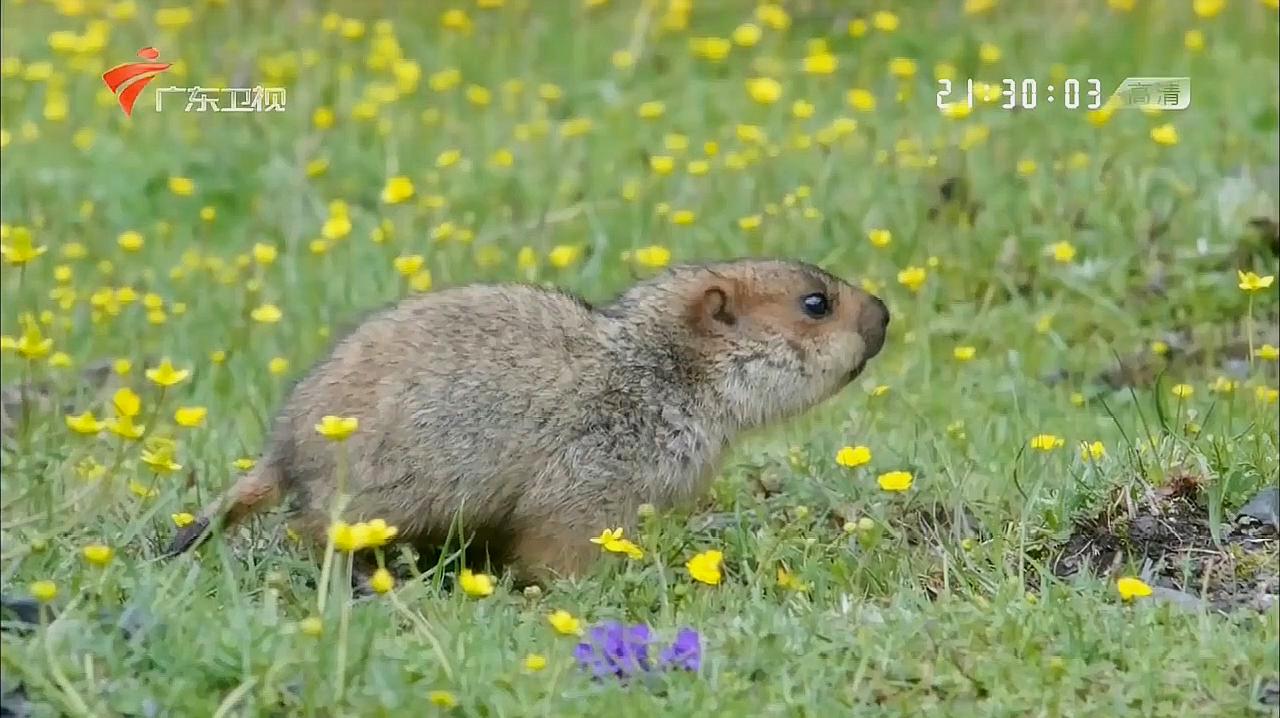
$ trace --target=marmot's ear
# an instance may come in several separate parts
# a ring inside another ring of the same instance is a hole
[[[716,283],[702,289],[695,299],[691,318],[695,328],[705,332],[713,332],[735,324],[737,320],[737,310],[733,287],[726,283]]]

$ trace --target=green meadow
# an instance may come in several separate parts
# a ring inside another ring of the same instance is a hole
[[[0,13],[0,206],[4,441],[0,494],[3,708],[27,716],[893,716],[1275,716],[1280,699],[1280,555],[1274,526],[1252,509],[1278,486],[1278,362],[1280,22],[1275,0],[1113,0],[890,2],[699,0],[454,0],[438,3],[6,0]],[[627,552],[606,550],[591,574],[525,591],[500,574],[453,584],[454,563],[419,571],[398,547],[384,553],[397,575],[386,592],[352,595],[339,546],[328,577],[271,512],[177,559],[160,557],[172,534],[258,458],[267,425],[289,388],[354,322],[399,298],[474,281],[548,283],[600,303],[667,264],[769,255],[810,261],[881,296],[894,316],[885,348],[856,382],[818,409],[738,444],[700,505],[645,517]],[[698,666],[595,680],[574,656],[592,627],[607,621],[649,625],[659,651],[685,627],[698,633]],[[1183,111],[1108,103],[1126,77],[1190,77],[1191,102]],[[101,74],[128,61],[166,63],[127,116]],[[228,109],[232,89],[258,86],[283,105],[278,111],[187,111],[191,88],[207,89]]]

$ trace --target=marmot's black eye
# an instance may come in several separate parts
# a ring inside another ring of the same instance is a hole
[[[802,307],[807,315],[814,318],[821,318],[829,314],[831,308],[831,304],[826,294],[822,293],[814,293],[802,297]]]

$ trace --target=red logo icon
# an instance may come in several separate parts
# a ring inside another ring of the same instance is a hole
[[[107,86],[116,96],[126,116],[131,116],[133,107],[138,97],[145,88],[155,77],[169,68],[171,63],[154,62],[159,56],[159,51],[152,47],[144,47],[137,52],[138,57],[152,62],[134,62],[121,64],[106,71],[102,77]]]

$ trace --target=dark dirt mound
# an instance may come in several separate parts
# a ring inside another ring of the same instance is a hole
[[[1178,481],[1161,490],[1149,490],[1139,499],[1120,498],[1099,516],[1079,524],[1050,565],[1057,576],[1068,578],[1084,571],[1110,576],[1127,564],[1139,567],[1150,584],[1186,594],[1185,599],[1202,598],[1212,608],[1223,611],[1245,608],[1265,610],[1276,604],[1280,589],[1280,538],[1275,525],[1252,517],[1227,515],[1221,523],[1220,540],[1215,540],[1205,502],[1194,482]]]

